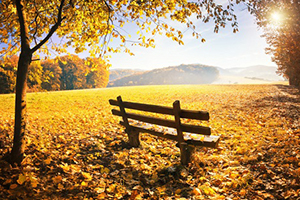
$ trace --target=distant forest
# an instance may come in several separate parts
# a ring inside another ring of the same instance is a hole
[[[49,59],[42,61],[32,61],[29,69],[28,80],[27,79],[28,90],[32,92],[45,91],[74,90],[72,89],[100,88],[106,87],[109,79],[109,67],[104,61],[98,58],[90,58],[82,59],[75,55],[68,55],[66,56],[58,57],[54,59]],[[0,61],[0,93],[11,93],[15,91],[18,56],[12,56],[12,57],[4,59]]]
[[[190,64],[186,65],[182,64],[182,65],[164,68],[143,72],[136,73],[132,75],[128,75],[126,76],[109,82],[108,86],[112,87],[121,86],[146,85],[155,85],[178,84],[209,84],[215,81],[219,76],[219,70],[215,67],[208,66],[197,64]]]

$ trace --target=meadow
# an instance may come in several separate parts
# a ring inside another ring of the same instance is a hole
[[[6,199],[174,199],[178,198],[187,199],[298,199],[300,192],[300,128],[299,124],[300,102],[298,90],[285,85],[173,85],[171,86],[144,86],[34,93],[27,94],[27,108],[28,118],[26,138],[26,157],[21,167],[13,167],[4,161],[0,160],[0,196]],[[127,144],[127,136],[124,132],[124,128],[119,124],[120,118],[113,116],[110,111],[109,99],[115,99],[120,94],[124,100],[169,106],[176,100],[180,100],[182,108],[187,109],[209,111],[211,120],[205,125],[211,126],[213,135],[222,135],[218,149],[196,148],[191,165],[183,168],[180,164],[180,153],[174,142],[145,134],[141,134],[141,148],[129,148]],[[0,95],[0,157],[10,150],[13,138],[14,110],[14,94]]]

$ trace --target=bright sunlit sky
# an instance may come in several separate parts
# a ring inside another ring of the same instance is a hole
[[[155,39],[156,48],[145,48],[137,46],[131,47],[131,49],[135,56],[131,56],[125,53],[121,53],[113,54],[110,60],[112,65],[110,69],[117,69],[121,68],[128,69],[140,69],[147,70],[183,64],[202,64],[221,67],[223,68],[246,67],[256,65],[276,66],[271,60],[271,56],[265,54],[265,49],[267,45],[264,38],[260,37],[262,34],[262,30],[258,30],[256,23],[255,25],[254,17],[248,13],[247,9],[243,9],[241,7],[236,9],[236,13],[238,17],[239,27],[239,32],[234,34],[229,23],[225,29],[221,28],[218,34],[213,32],[214,26],[213,24],[205,24],[201,22],[197,22],[197,24],[201,29],[201,34],[206,40],[205,44],[196,39],[188,31],[184,36],[183,40],[185,44],[181,45],[164,36],[157,35],[154,39]],[[129,34],[134,35],[138,29],[129,29]],[[183,28],[182,32],[187,29]]]

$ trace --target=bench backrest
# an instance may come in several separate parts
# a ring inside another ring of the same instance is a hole
[[[204,111],[197,111],[182,109],[180,107],[180,103],[178,100],[173,103],[173,107],[160,106],[156,105],[138,103],[122,101],[121,95],[115,100],[109,100],[109,103],[114,106],[118,106],[121,110],[112,109],[112,114],[122,117],[123,121],[119,122],[126,127],[127,131],[133,130],[140,132],[147,132],[157,136],[166,138],[180,142],[184,142],[183,132],[187,132],[196,134],[207,135],[211,135],[211,130],[209,127],[193,125],[189,124],[183,124],[180,118],[201,120],[209,121],[209,113]],[[177,136],[143,128],[130,125],[128,119],[136,120],[147,123],[173,128],[177,130]],[[133,113],[127,112],[126,109],[129,109],[141,111],[161,114],[170,115],[174,116],[174,120],[165,119],[149,116]]]

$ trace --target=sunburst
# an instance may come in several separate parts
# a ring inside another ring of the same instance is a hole
[[[282,14],[278,12],[273,12],[271,15],[272,20],[275,22],[281,22],[283,18]]]

